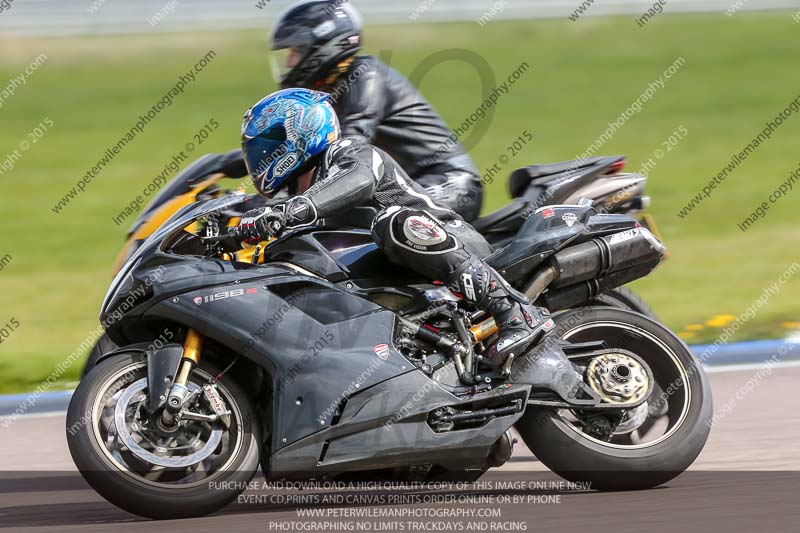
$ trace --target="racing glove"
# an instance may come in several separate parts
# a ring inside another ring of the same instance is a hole
[[[270,236],[279,237],[285,230],[312,224],[317,221],[317,212],[312,202],[303,196],[296,196],[281,204],[271,207],[264,207],[251,210],[243,214],[238,230],[241,237],[247,241],[260,241]]]

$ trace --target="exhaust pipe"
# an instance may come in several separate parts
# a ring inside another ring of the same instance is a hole
[[[667,249],[646,228],[637,227],[632,229],[595,239],[591,241],[565,249],[555,254],[552,260],[557,273],[556,278],[551,284],[551,288],[560,288],[581,282],[605,277],[613,273],[632,267],[652,264],[651,270],[661,261]]]
[[[650,231],[642,227],[632,229],[595,239],[591,241],[562,250],[553,256],[552,264],[557,274],[543,297],[548,308],[553,311],[567,308],[584,303],[602,293],[645,276],[651,272],[661,261],[667,250]]]

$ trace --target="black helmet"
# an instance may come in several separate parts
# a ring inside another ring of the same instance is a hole
[[[277,83],[284,87],[294,87],[317,88],[333,68],[340,62],[356,54],[361,48],[362,21],[360,16],[347,0],[301,0],[288,8],[279,18],[272,32],[271,40],[273,73]]]

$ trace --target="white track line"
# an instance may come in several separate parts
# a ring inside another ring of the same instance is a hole
[[[708,373],[721,373],[742,371],[753,370],[757,370],[768,366],[771,368],[793,368],[800,367],[800,360],[796,361],[788,361],[776,363],[772,363],[768,365],[764,362],[760,363],[749,363],[724,365],[708,366],[704,367],[707,374]]]
[[[23,419],[46,418],[60,416],[64,416],[67,410],[62,410],[60,411],[51,411],[39,413],[33,413],[27,414],[25,413],[14,416],[13,414],[0,416],[0,422],[7,419],[13,419],[18,420]]]

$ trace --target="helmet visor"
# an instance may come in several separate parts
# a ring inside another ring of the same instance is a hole
[[[270,51],[270,60],[273,79],[278,86],[281,86],[289,73],[301,62],[302,57],[302,53],[300,49],[296,47],[290,47],[282,49]]]
[[[271,170],[278,159],[287,152],[286,135],[285,130],[281,127],[275,127],[243,142],[243,153],[246,166],[256,188],[264,194],[271,194],[281,183],[274,183],[274,177]]]

